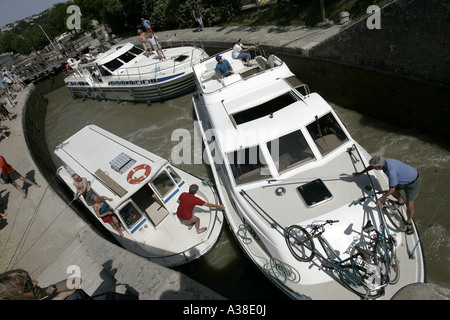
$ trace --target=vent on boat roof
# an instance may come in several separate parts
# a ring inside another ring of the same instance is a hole
[[[311,207],[315,206],[332,199],[332,195],[321,179],[316,179],[297,188],[305,203],[307,207]]]
[[[190,56],[187,55],[181,55],[174,59],[176,62],[181,62],[185,60]]]
[[[121,173],[122,174],[132,167],[136,162],[137,161],[133,159],[129,156],[124,153],[122,153],[119,155],[110,162],[111,168],[117,172]]]

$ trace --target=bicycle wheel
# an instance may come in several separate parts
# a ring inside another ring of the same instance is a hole
[[[390,262],[389,267],[389,284],[396,284],[398,281],[400,277],[400,270],[399,266],[398,259],[395,253],[394,254],[394,255]],[[384,263],[380,263],[379,265],[381,270],[381,275],[382,273],[384,283],[388,282],[386,278],[386,271],[385,273],[386,268]]]
[[[400,210],[398,209],[393,209],[396,207],[391,199],[387,199],[383,202],[382,209],[382,210],[385,215],[391,223],[394,228],[398,231],[404,231],[406,230],[406,226],[404,222],[405,221],[403,216]]]
[[[307,231],[302,227],[295,225],[291,225],[287,230],[285,238],[288,247],[291,253],[296,259],[300,261],[305,262],[312,260],[314,253],[315,248],[314,244],[313,239]]]
[[[349,290],[354,293],[363,298],[375,299],[381,297],[384,293],[384,288],[372,289],[369,288],[374,285],[373,280],[374,273],[363,267],[355,264],[353,268],[352,265],[346,265],[341,267],[342,271],[339,271],[339,277],[343,285]],[[360,283],[360,284],[354,282],[353,277],[360,281],[364,281],[364,284]]]
[[[389,284],[396,284],[398,281],[400,277],[400,269],[397,256],[394,253],[394,257],[392,260],[390,264],[390,279]]]

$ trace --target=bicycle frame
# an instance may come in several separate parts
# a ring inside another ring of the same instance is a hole
[[[373,231],[376,232],[376,237],[378,241],[376,247],[380,255],[383,256],[385,265],[387,282],[389,283],[390,277],[390,267],[393,259],[395,255],[395,240],[390,233],[388,228],[386,227],[386,223],[384,218],[383,209],[388,205],[386,199],[382,203],[382,208],[377,207],[379,215],[380,222],[381,232],[373,227]],[[357,203],[360,203],[367,199],[372,198],[376,203],[377,199],[376,195],[385,193],[385,191],[374,191],[372,195],[369,195],[358,200]],[[363,230],[367,228],[367,224],[363,229]],[[388,243],[392,246],[388,247]]]
[[[312,252],[312,255],[303,261],[309,261],[316,255],[322,262],[322,266],[333,269],[339,276],[345,286],[352,291],[361,296],[375,298],[380,296],[384,291],[377,292],[377,290],[381,290],[385,285],[381,285],[373,288],[370,288],[363,277],[362,272],[366,273],[371,270],[371,266],[365,263],[363,259],[358,259],[358,257],[362,255],[360,247],[355,246],[358,252],[343,260],[335,251],[327,240],[321,235],[325,232],[324,225],[339,222],[336,220],[327,220],[326,222],[320,225],[312,226],[312,230],[310,234],[304,229],[300,227],[307,234],[307,241],[305,242],[300,243],[301,246],[306,246],[306,242],[311,240],[311,248],[307,248]],[[314,238],[317,238],[323,249],[326,255],[326,257],[316,250],[313,243]],[[364,295],[351,288],[350,285],[361,287],[367,292]],[[375,295],[370,293],[375,291]]]
[[[389,235],[389,238],[386,239],[384,235],[375,228],[369,220],[363,228],[364,232],[368,233],[371,240],[371,244],[370,244],[372,256],[371,257],[375,264],[378,264],[378,257],[382,257],[381,262],[384,263],[390,262],[388,263],[386,269],[386,283],[391,283],[391,278],[390,267],[392,262],[395,261],[395,238]],[[381,244],[387,244],[385,246]]]

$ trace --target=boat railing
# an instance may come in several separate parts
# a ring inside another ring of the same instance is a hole
[[[261,218],[265,221],[283,237],[285,236],[283,226],[279,223],[272,217],[262,208],[259,205],[245,190],[242,189],[238,192],[241,194],[242,198],[246,200],[246,201]]]

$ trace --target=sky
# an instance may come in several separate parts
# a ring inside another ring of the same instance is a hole
[[[56,3],[60,3],[67,2],[67,0],[0,0],[0,27],[2,27],[17,20],[20,20],[33,15],[41,12],[47,9]]]

